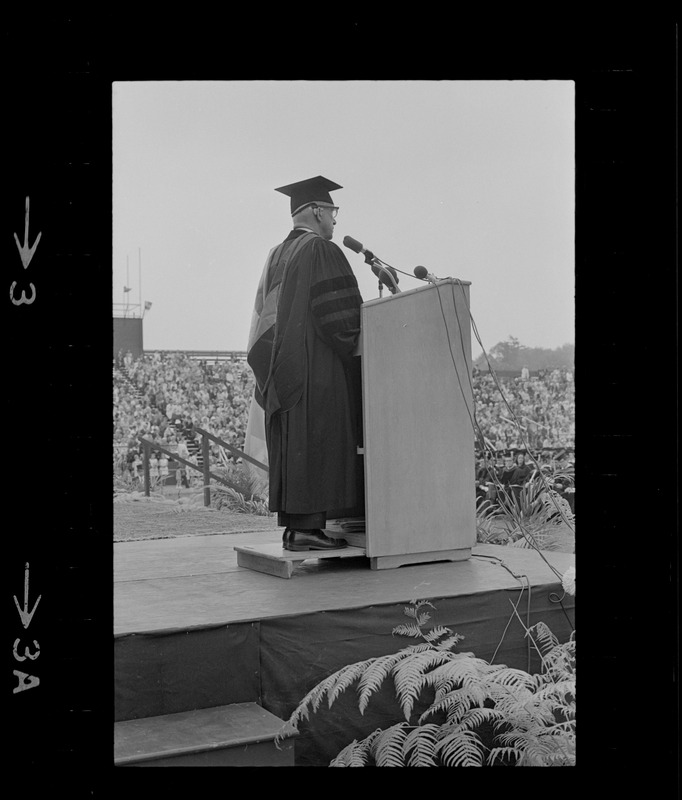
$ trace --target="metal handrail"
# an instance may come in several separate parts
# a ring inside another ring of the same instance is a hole
[[[228,450],[233,454],[251,463],[267,472],[268,470],[268,466],[248,455],[234,446],[228,444],[218,437],[202,428],[194,425],[193,429],[210,440]]]
[[[185,466],[202,473],[203,477],[204,501],[204,506],[210,506],[210,478],[238,492],[240,490],[236,485],[223,477],[211,472],[209,466],[209,439],[268,472],[268,467],[223,441],[218,437],[200,428],[195,427],[194,430],[201,434],[202,442],[202,467],[181,457],[176,453],[165,447],[140,435],[136,438],[143,444],[143,460],[144,494],[149,498],[151,490],[149,463],[151,448],[164,453]]]

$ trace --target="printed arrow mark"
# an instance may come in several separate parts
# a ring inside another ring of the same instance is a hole
[[[29,614],[28,608],[29,606],[28,598],[29,590],[29,564],[26,562],[25,570],[24,593],[24,607],[22,610],[15,595],[14,600],[20,615],[23,627],[28,628],[42,595],[39,595],[32,609]]]
[[[25,225],[24,242],[22,246],[15,232],[14,234],[15,242],[16,242],[24,269],[28,268],[42,235],[40,231],[32,247],[29,247],[29,197],[26,197]]]

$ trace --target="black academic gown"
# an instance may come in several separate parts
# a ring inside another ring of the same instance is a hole
[[[289,260],[282,274],[275,326],[270,335],[273,345],[263,338],[258,359],[250,358],[260,391],[255,395],[265,410],[265,429],[269,463],[269,506],[272,511],[298,515],[324,513],[328,516],[364,516],[364,504],[362,463],[356,449],[361,440],[361,383],[359,357],[353,355],[360,332],[360,308],[362,300],[355,277],[345,256],[336,244],[316,235],[310,237]],[[287,246],[279,259],[271,264],[268,275],[278,274]],[[295,230],[288,235],[285,245],[304,234]]]

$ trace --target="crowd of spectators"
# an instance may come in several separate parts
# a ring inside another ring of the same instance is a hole
[[[141,477],[142,447],[138,437],[142,436],[194,463],[199,463],[201,458],[193,444],[196,440],[195,427],[203,428],[239,450],[243,450],[250,403],[253,390],[253,375],[245,360],[234,357],[214,363],[192,359],[187,354],[175,352],[152,352],[135,359],[128,353],[119,355],[115,360],[113,393],[114,455],[115,463],[123,477],[136,481]],[[199,472],[182,469],[181,474],[184,485],[189,485]],[[153,464],[164,454],[152,449],[154,457],[151,461],[152,479],[162,477]],[[209,451],[213,457],[218,457],[219,447],[211,441]]]
[[[575,515],[575,462],[574,451],[570,449],[545,450],[529,455],[527,451],[496,453],[489,451],[477,457],[475,479],[477,505],[480,506],[487,501],[496,506],[504,496],[510,501],[515,501],[519,506],[522,489],[536,474],[541,473],[544,478],[544,487],[555,492],[566,500],[571,512]]]
[[[557,369],[541,370],[532,375],[525,368],[519,376],[511,378],[497,378],[490,373],[483,373],[474,368],[473,389],[477,424],[495,452],[516,451],[526,448],[534,451],[575,448],[575,396],[573,371]],[[500,394],[497,383],[501,386],[504,398]]]
[[[254,384],[252,372],[244,358],[232,357],[212,363],[195,359],[184,353],[156,351],[133,359],[130,353],[120,353],[114,362],[113,415],[114,461],[124,479],[137,481],[142,473],[142,446],[138,437],[142,436],[194,463],[199,463],[194,427],[203,428],[239,450],[243,450],[249,410]],[[485,437],[485,448],[495,461],[496,474],[504,473],[504,457],[514,460],[521,451],[530,452],[544,464],[560,469],[573,463],[575,428],[575,392],[572,372],[558,369],[542,370],[532,375],[525,369],[516,377],[497,377],[474,368],[473,383],[477,432]],[[152,478],[165,479],[169,468],[166,455],[154,450],[150,466]],[[187,486],[198,472],[178,469],[177,478]],[[213,459],[219,457],[220,447],[211,442],[208,449]]]

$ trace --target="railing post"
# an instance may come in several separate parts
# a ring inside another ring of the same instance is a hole
[[[210,476],[209,453],[209,442],[207,437],[202,434],[202,439],[201,446],[202,450],[203,470],[204,496],[204,504],[206,507],[210,506],[211,499],[210,496]]]
[[[143,464],[144,486],[144,492],[146,497],[150,497],[150,469],[149,465],[150,447],[146,442],[143,442]]]

